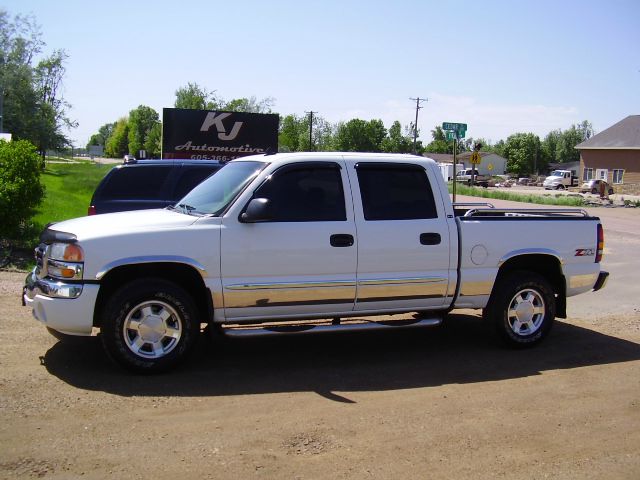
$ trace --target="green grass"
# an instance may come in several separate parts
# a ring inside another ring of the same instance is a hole
[[[80,163],[49,163],[41,176],[41,181],[46,189],[45,197],[34,218],[34,223],[40,228],[49,223],[87,215],[87,210],[92,194],[100,181],[114,165],[102,165],[89,162]]]
[[[520,194],[499,190],[487,189],[479,187],[472,187],[458,184],[456,187],[456,193],[460,195],[465,195],[484,198],[497,199],[545,205],[554,205],[574,207],[579,207],[584,205],[584,201],[582,197],[576,196],[570,196],[559,194],[546,194],[542,195],[536,194]],[[449,192],[452,192],[452,185],[450,182],[449,187]]]

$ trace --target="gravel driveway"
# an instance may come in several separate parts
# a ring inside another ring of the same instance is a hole
[[[604,266],[613,273],[605,290],[575,298],[569,305],[570,319],[558,322],[548,339],[536,349],[521,351],[505,350],[485,338],[479,316],[472,310],[454,315],[440,328],[415,331],[231,340],[211,344],[203,338],[193,358],[180,369],[163,375],[142,378],[115,368],[105,358],[95,338],[71,345],[56,342],[19,302],[24,272],[0,272],[0,418],[0,478],[102,479],[106,477],[143,479],[208,478],[366,479],[373,478],[576,478],[640,479],[640,298],[638,291],[640,212],[620,209],[620,213],[601,213],[608,240]]]

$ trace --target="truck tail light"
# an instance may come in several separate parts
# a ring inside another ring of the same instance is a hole
[[[95,215],[97,214],[95,206],[92,205],[88,207],[87,215],[92,216],[90,215]]]
[[[604,234],[602,224],[597,224],[597,251],[595,259],[595,263],[600,263],[603,257],[604,249]]]

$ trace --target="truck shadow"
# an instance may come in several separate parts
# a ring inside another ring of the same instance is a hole
[[[194,355],[180,368],[161,375],[145,376],[130,374],[112,365],[107,359],[96,337],[76,345],[56,344],[40,359],[48,372],[74,387],[126,396],[215,396],[310,391],[336,401],[352,402],[334,392],[395,390],[511,379],[537,375],[545,371],[640,360],[640,345],[635,343],[562,322],[557,322],[548,339],[536,348],[518,351],[504,348],[492,342],[485,333],[482,323],[477,316],[455,314],[441,328],[350,334],[333,334],[242,339],[223,339],[216,344],[203,337]]]

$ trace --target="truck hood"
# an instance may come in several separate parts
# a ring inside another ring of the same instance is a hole
[[[179,229],[191,225],[200,218],[165,209],[154,209],[150,210],[141,210],[97,215],[77,218],[60,222],[50,226],[51,229],[74,234],[79,241],[104,237],[115,236],[125,233],[144,232],[156,230]]]
[[[547,177],[546,177],[543,183],[550,183],[555,181],[559,181],[563,180],[563,177],[557,176],[549,176]]]

